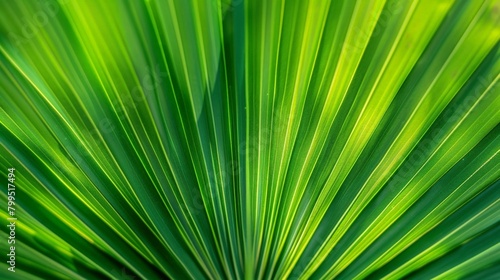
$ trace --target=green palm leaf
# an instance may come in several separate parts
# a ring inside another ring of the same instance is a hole
[[[4,257],[1,279],[358,279],[443,278],[495,279],[500,277],[500,88],[500,2],[493,0],[463,1],[454,0],[300,1],[186,0],[83,1],[53,0],[45,1],[0,1],[0,165],[3,183],[0,216],[7,226],[15,217],[15,244],[7,243],[14,231],[5,225],[0,233]],[[9,262],[10,245],[15,245],[15,272]],[[15,185],[15,196],[8,188],[8,182]]]

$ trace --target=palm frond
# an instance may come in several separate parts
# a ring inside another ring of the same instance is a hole
[[[12,273],[4,260],[1,279],[252,279],[414,279],[498,278],[500,274],[500,109],[500,3],[496,0],[459,1],[455,0],[298,1],[188,0],[87,1],[53,0],[42,2],[26,0],[0,2],[0,173],[5,186],[0,195],[2,221],[16,217],[16,272]],[[6,186],[15,175],[15,213],[5,210],[12,196]],[[3,226],[1,247],[8,254],[10,229]]]

